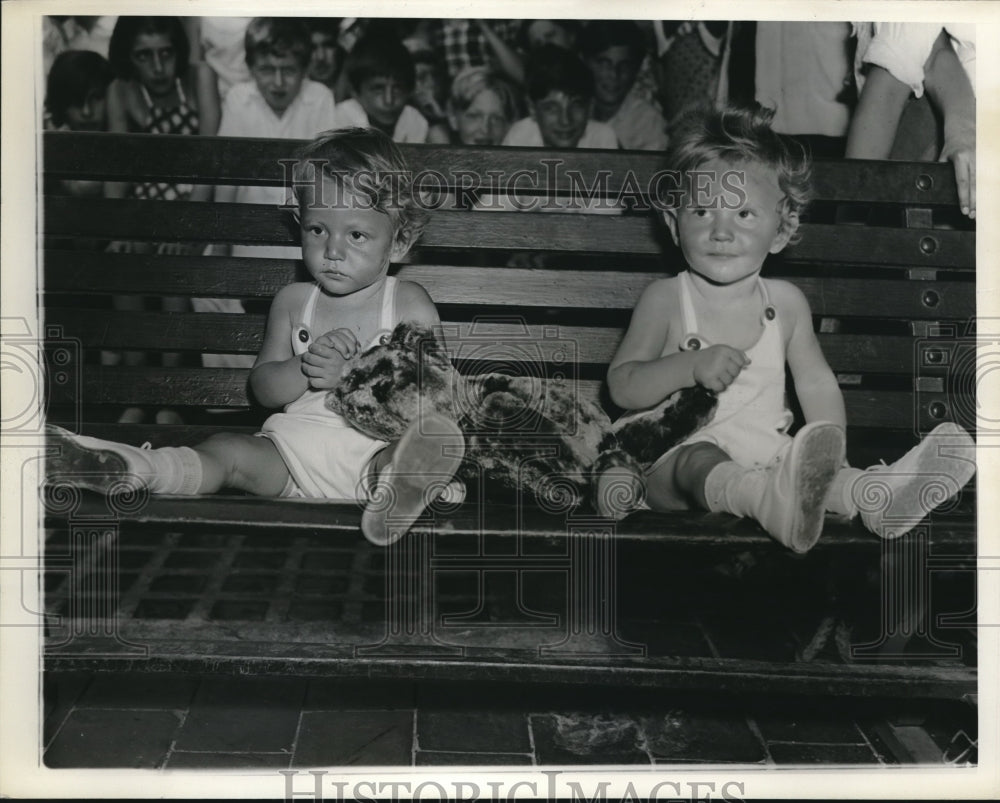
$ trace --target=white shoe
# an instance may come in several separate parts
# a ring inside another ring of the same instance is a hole
[[[752,517],[776,540],[798,553],[805,553],[814,546],[822,531],[825,512],[825,500],[834,477],[844,460],[845,448],[845,434],[842,428],[830,422],[815,422],[805,426],[798,432],[781,460],[766,467],[751,469],[730,468],[712,477],[722,466],[736,466],[731,463],[720,464],[706,479],[705,495],[711,510]]]
[[[361,520],[361,529],[368,541],[379,546],[387,546],[397,541],[405,534],[427,506],[450,488],[465,451],[464,438],[456,422],[435,413],[428,413],[409,426],[397,444],[391,462],[379,476]]]
[[[46,474],[53,481],[61,481],[106,495],[136,491],[141,484],[138,477],[130,470],[128,461],[122,452],[126,450],[141,451],[134,447],[85,436],[76,435],[56,425],[46,425],[47,446],[57,447],[57,451],[47,457]]]
[[[851,492],[853,501],[858,507],[862,521],[868,530],[886,539],[898,538],[911,530],[930,512],[956,496],[976,473],[975,442],[963,428],[949,421],[938,426],[919,443],[893,464],[873,466],[855,481]]]

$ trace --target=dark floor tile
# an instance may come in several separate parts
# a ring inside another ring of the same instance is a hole
[[[413,683],[406,681],[314,679],[309,682],[303,710],[357,710],[374,709],[393,710],[414,708],[416,704],[416,691]]]
[[[146,565],[150,560],[154,553],[148,550],[136,550],[121,548],[118,554],[118,563],[120,568],[125,569],[138,569]]]
[[[209,569],[219,560],[219,553],[212,551],[178,550],[173,550],[165,559],[163,566],[168,569],[183,568],[200,568]]]
[[[181,534],[176,542],[176,546],[209,549],[219,549],[225,547],[232,537],[226,534],[198,532],[189,532]]]
[[[283,769],[289,767],[291,755],[287,753],[230,753],[208,752],[189,752],[175,751],[169,755],[166,765],[166,769],[239,769],[268,768]]]
[[[222,592],[233,593],[271,594],[277,586],[279,577],[273,573],[262,574],[254,573],[235,573],[227,577],[221,588]]]
[[[656,761],[690,761],[740,763],[763,763],[766,759],[764,748],[749,727],[740,709],[736,708],[730,713],[707,712],[676,709],[663,714],[641,716],[640,722],[648,750]]]
[[[46,766],[54,768],[82,767],[101,768],[157,768],[163,763],[180,723],[180,714],[170,711],[144,711],[101,709],[77,709],[72,712],[46,752],[44,759]]]
[[[351,568],[354,560],[354,552],[342,551],[311,551],[303,555],[301,567],[305,571],[341,570],[346,571]]]
[[[270,569],[277,570],[282,568],[287,560],[287,553],[283,551],[260,550],[238,553],[232,565],[238,569]]]
[[[269,602],[264,600],[221,599],[212,606],[209,616],[211,620],[263,621],[267,614]]]
[[[343,602],[318,599],[314,600],[308,599],[293,599],[288,608],[287,616],[290,621],[332,621],[340,619],[343,613]]]
[[[750,712],[766,741],[855,744],[864,744],[864,738],[856,726],[850,712],[805,710],[800,712],[790,711],[778,713]]]
[[[153,579],[149,586],[149,590],[153,592],[163,592],[197,594],[202,592],[208,583],[208,574],[164,574]]]
[[[489,766],[532,766],[532,754],[504,753],[463,753],[428,751],[419,750],[415,756],[415,765],[420,766],[451,766],[466,767]]]
[[[95,675],[93,681],[77,703],[77,708],[118,708],[175,710],[188,708],[198,684],[198,678],[194,676],[136,672],[132,673],[103,673]]]
[[[136,607],[133,616],[139,619],[185,619],[193,608],[197,600],[193,599],[143,599]]]
[[[48,744],[91,681],[93,675],[82,672],[47,672],[43,674],[44,724],[43,743]]]
[[[804,744],[771,744],[768,748],[774,763],[795,765],[836,764],[848,765],[867,764],[879,764],[878,758],[867,745],[838,745],[824,744],[820,745]]]
[[[296,578],[295,593],[300,594],[339,594],[345,592],[348,587],[348,580],[346,576],[333,576],[325,574],[301,574]]]
[[[413,732],[413,710],[398,711],[380,711],[346,712],[316,711],[303,713],[292,767],[321,766],[412,766]]]
[[[203,680],[191,705],[186,722],[178,736],[175,748],[182,751],[239,752],[278,752],[291,750],[306,685],[304,679],[236,678],[212,677]]]
[[[622,764],[650,764],[650,758],[641,745],[641,736],[637,721],[626,715],[588,714],[537,714],[530,717],[534,740],[536,760],[538,765],[581,764],[617,765]]]
[[[512,753],[525,753],[531,750],[526,713],[476,710],[464,711],[439,711],[420,709],[417,715],[417,743],[421,750]]]

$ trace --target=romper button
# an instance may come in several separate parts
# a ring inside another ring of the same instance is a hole
[[[309,335],[308,331],[304,329],[300,329],[298,332],[298,338],[302,343],[306,343],[309,339]]]
[[[688,340],[686,345],[688,350],[699,350],[701,345],[699,339],[693,337]]]
[[[765,317],[769,320],[774,320],[776,316],[776,312],[773,306],[767,306],[765,309]]]

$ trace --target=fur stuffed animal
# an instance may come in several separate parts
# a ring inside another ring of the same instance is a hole
[[[326,405],[368,436],[387,441],[397,440],[422,409],[431,409],[458,422],[466,439],[466,455],[457,475],[471,492],[478,488],[489,499],[518,498],[526,491],[545,507],[571,508],[589,497],[597,510],[608,510],[593,499],[596,477],[609,468],[620,467],[638,477],[656,458],[709,421],[716,406],[715,394],[701,388],[683,390],[645,414],[631,414],[614,427],[605,412],[594,402],[578,398],[574,386],[536,378],[491,373],[465,377],[457,371],[429,328],[402,322],[382,342],[356,357],[336,388],[328,393]],[[623,515],[639,501],[619,498],[616,509]]]

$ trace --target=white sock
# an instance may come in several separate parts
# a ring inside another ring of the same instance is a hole
[[[828,512],[853,518],[859,511],[857,503],[855,489],[857,480],[866,473],[860,469],[847,467],[840,470],[835,476],[825,502],[825,507]]]

